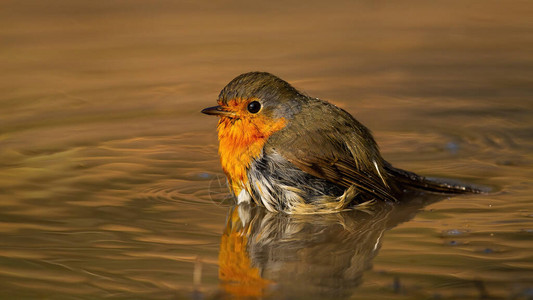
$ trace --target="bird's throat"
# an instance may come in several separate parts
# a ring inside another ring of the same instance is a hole
[[[285,127],[286,123],[286,119],[279,119],[275,121],[268,119],[259,117],[255,118],[246,118],[234,119],[222,117],[218,124],[219,152],[222,167],[228,179],[231,189],[235,195],[239,195],[243,188],[249,190],[248,184],[247,173],[253,161],[261,156],[264,145],[270,136],[275,132]]]

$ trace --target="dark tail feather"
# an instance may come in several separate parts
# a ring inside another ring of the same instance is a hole
[[[385,168],[389,175],[393,178],[402,186],[406,186],[429,191],[433,192],[455,194],[482,193],[484,192],[479,189],[473,187],[454,184],[442,182],[435,181],[405,170],[394,168],[391,164],[386,163]]]

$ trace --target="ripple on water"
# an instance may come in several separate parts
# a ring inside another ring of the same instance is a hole
[[[204,278],[216,278],[216,260],[219,240],[227,208],[210,199],[211,192],[205,189],[220,175],[211,166],[217,166],[216,147],[206,147],[199,135],[183,135],[117,139],[85,145],[70,145],[50,151],[19,151],[10,156],[12,162],[4,161],[0,176],[1,184],[9,188],[2,190],[0,233],[5,234],[0,242],[1,286],[18,287],[19,297],[33,297],[40,291],[49,295],[69,295],[73,296],[106,295],[158,295],[164,299],[180,290],[189,290],[189,281],[182,278],[192,278],[192,270],[199,256],[203,260]],[[39,252],[34,251],[35,245],[39,246]]]

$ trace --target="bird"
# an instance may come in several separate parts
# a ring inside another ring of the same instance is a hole
[[[215,106],[202,109],[202,113],[219,117],[217,132],[219,144],[218,151],[222,168],[226,176],[230,192],[236,199],[238,203],[251,203],[264,207],[269,211],[290,214],[308,214],[331,213],[369,205],[377,200],[396,204],[408,187],[432,192],[460,194],[480,192],[475,188],[431,180],[417,174],[394,167],[381,156],[378,146],[369,129],[359,122],[348,112],[326,101],[311,97],[299,91],[286,81],[268,72],[248,72],[235,77],[220,92]]]

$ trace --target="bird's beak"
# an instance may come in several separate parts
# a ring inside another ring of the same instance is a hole
[[[222,106],[212,106],[214,107],[209,107],[202,110],[201,112],[208,115],[229,116],[234,116],[234,112],[229,111],[225,110]]]

